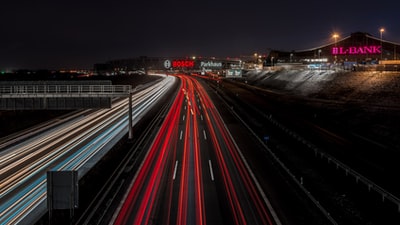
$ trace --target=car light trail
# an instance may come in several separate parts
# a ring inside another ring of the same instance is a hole
[[[124,224],[146,224],[150,222],[164,224],[193,224],[200,225],[207,224],[209,210],[206,206],[206,202],[221,201],[214,199],[207,199],[205,192],[205,176],[208,180],[208,185],[222,185],[222,188],[213,188],[225,191],[219,195],[225,196],[226,202],[220,204],[229,206],[229,212],[232,218],[227,220],[235,224],[280,224],[279,219],[271,220],[263,194],[256,186],[255,177],[250,175],[250,168],[245,165],[245,161],[223,121],[208,95],[201,84],[191,76],[177,75],[181,80],[181,90],[178,94],[153,143],[134,179],[119,210],[115,213],[112,223],[117,225]],[[215,155],[217,167],[214,168],[210,159],[203,159],[204,155]],[[215,181],[215,172],[223,181]],[[205,167],[210,173],[202,172]],[[204,125],[206,129],[201,128]]]
[[[0,224],[16,224],[20,222],[30,213],[46,203],[46,171],[50,169],[57,170],[78,170],[78,174],[81,178],[86,171],[81,169],[86,163],[110,142],[114,139],[122,137],[127,132],[128,120],[127,122],[128,100],[125,99],[114,104],[112,108],[99,110],[84,114],[79,113],[79,116],[69,122],[58,124],[47,131],[32,137],[14,146],[7,143],[1,143],[2,146],[12,146],[0,152]],[[133,116],[137,122],[164,93],[170,89],[175,81],[174,77],[166,77],[165,79],[135,94],[133,98]],[[35,212],[43,215],[46,211]],[[41,207],[44,211],[45,207]]]
[[[152,212],[157,191],[159,190],[160,181],[162,177],[167,157],[167,152],[170,142],[164,137],[177,137],[177,132],[176,125],[178,121],[179,113],[174,114],[170,112],[166,117],[165,121],[159,131],[159,133],[153,143],[151,148],[147,154],[140,168],[141,168],[136,175],[132,186],[118,215],[115,221],[115,224],[148,224],[150,216]],[[179,111],[183,100],[183,94],[178,94],[177,101],[176,100],[169,111]],[[131,211],[135,211],[135,213],[132,217]]]

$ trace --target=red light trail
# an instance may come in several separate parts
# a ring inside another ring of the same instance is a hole
[[[189,224],[204,225],[211,219],[206,216],[210,213],[207,202],[226,200],[219,204],[229,208],[228,213],[231,218],[220,218],[225,221],[236,224],[277,224],[270,219],[269,211],[244,162],[244,158],[240,152],[217,110],[201,83],[192,76],[177,75],[181,80],[180,90],[152,145],[147,154],[115,219],[114,224],[147,224],[151,223],[174,224],[182,225]],[[216,195],[224,197],[219,199],[208,199],[206,194],[205,180],[212,186],[222,185],[214,190],[224,190]],[[217,160],[215,170],[212,170],[211,161],[206,155],[212,156]],[[204,139],[209,136],[211,140],[201,140],[200,127],[206,127],[203,131]],[[214,181],[214,172],[223,181]],[[210,168],[210,174],[203,171]],[[211,173],[212,181],[208,178]]]

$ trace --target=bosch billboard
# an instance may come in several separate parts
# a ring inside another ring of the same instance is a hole
[[[166,69],[170,69],[170,68],[174,69],[187,68],[193,68],[195,65],[195,61],[193,60],[165,60],[164,62],[164,66]]]

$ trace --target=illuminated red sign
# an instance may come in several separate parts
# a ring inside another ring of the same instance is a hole
[[[381,52],[381,46],[361,46],[357,47],[333,47],[332,50],[332,54],[335,55],[354,55],[373,54],[380,54]]]
[[[172,67],[175,68],[190,68],[194,67],[194,61],[192,60],[176,60],[172,61]]]

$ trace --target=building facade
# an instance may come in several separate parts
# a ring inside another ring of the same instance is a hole
[[[286,52],[282,51],[275,51],[271,52],[271,56],[282,62],[317,62],[342,63],[347,61],[356,62],[360,64],[377,63],[384,60],[400,60],[400,44],[381,39],[373,36],[367,33],[359,32],[355,32],[349,36],[338,40],[332,43],[306,50]]]

